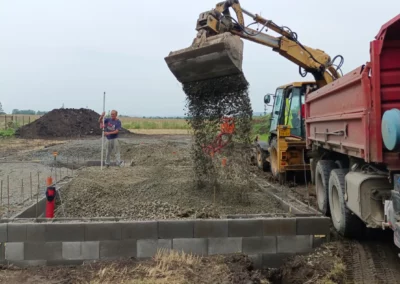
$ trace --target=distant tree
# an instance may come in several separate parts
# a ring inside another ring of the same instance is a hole
[[[13,109],[12,114],[21,115],[34,115],[37,113],[33,110],[23,110]]]
[[[0,114],[5,114],[5,113],[3,109],[1,101],[0,103]]]
[[[38,111],[37,110],[36,115],[44,115],[48,112],[44,111]]]

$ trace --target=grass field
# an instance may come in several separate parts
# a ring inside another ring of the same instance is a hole
[[[120,118],[123,128],[128,129],[184,129],[190,129],[190,128],[185,119],[161,119],[143,118],[125,117]]]
[[[123,128],[131,130],[132,132],[144,134],[190,134],[190,127],[185,119],[174,119],[176,118],[166,119],[140,118],[131,117],[122,117],[120,118]],[[15,129],[25,124],[32,122],[40,117],[39,115],[0,115],[0,138],[9,137],[13,136]],[[261,117],[255,117],[253,120],[253,128],[252,137],[259,135],[260,140],[265,141],[268,139],[268,133],[270,122],[269,116],[265,116]]]

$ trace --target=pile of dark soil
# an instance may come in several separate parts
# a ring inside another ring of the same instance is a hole
[[[224,117],[230,117],[234,119],[235,129],[234,133],[229,136],[225,136],[224,139],[229,139],[229,144],[218,153],[218,157],[227,157],[232,161],[231,157],[241,153],[242,157],[238,161],[243,166],[247,163],[244,151],[233,151],[238,144],[242,149],[251,144],[251,130],[252,110],[248,93],[248,83],[243,74],[238,74],[189,83],[184,84],[183,89],[187,96],[187,110],[188,122],[193,129],[194,135],[194,141],[192,151],[192,156],[194,163],[195,178],[199,185],[203,185],[203,181],[211,181],[217,186],[220,161],[216,156],[205,153],[204,146],[213,145],[217,136],[220,132],[220,126]]]
[[[21,127],[17,130],[15,135],[20,138],[29,139],[63,138],[78,138],[90,136],[101,136],[102,132],[98,122],[99,114],[92,110],[80,108],[82,109],[55,109],[31,123]],[[125,134],[130,133],[126,130],[122,128],[121,134]]]

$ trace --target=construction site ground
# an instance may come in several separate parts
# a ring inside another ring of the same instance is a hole
[[[81,140],[58,141],[18,140],[3,140],[0,156],[0,179],[12,172],[20,178],[40,169],[44,176],[52,173],[53,158],[52,153],[58,151],[57,158],[65,175],[74,175],[72,182],[62,189],[62,210],[57,210],[57,217],[118,217],[142,219],[215,218],[237,214],[279,214],[285,212],[284,207],[265,192],[272,188],[278,196],[290,203],[296,198],[313,207],[315,203],[311,186],[297,185],[293,182],[285,186],[279,185],[272,181],[268,173],[262,173],[255,166],[251,173],[256,183],[250,190],[246,199],[228,197],[231,188],[227,188],[215,194],[212,190],[197,191],[192,181],[193,177],[190,154],[191,136],[180,134],[146,135],[138,134],[131,137],[121,139],[121,156],[125,163],[122,168],[112,167],[100,170],[100,167],[84,167],[90,161],[101,160],[101,141],[97,138]],[[397,255],[398,251],[393,244],[393,233],[389,231],[373,233],[362,240],[345,240],[337,236],[332,228],[332,242],[323,246],[311,255],[300,255],[289,261],[279,270],[252,271],[248,260],[245,256],[206,257],[193,260],[178,255],[164,255],[148,262],[123,261],[108,263],[89,264],[77,267],[55,267],[22,269],[3,267],[0,271],[0,283],[113,283],[125,281],[131,283],[269,283],[345,283],[400,283],[400,263]],[[163,264],[169,261],[168,270]]]

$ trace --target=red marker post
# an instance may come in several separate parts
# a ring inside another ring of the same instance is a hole
[[[47,201],[46,202],[46,218],[54,218],[55,203],[56,189],[55,187],[51,186],[52,184],[52,178],[50,177],[48,177],[46,181],[47,185],[46,193],[46,197]]]

